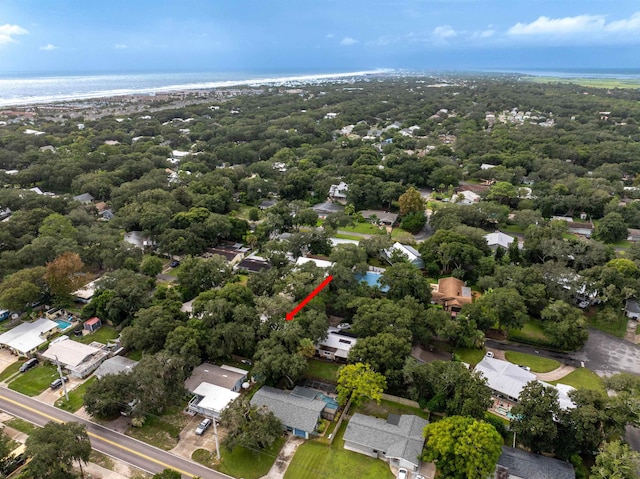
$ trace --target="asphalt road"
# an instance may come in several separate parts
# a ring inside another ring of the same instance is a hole
[[[85,425],[91,440],[92,447],[96,450],[143,470],[153,474],[161,472],[167,467],[181,473],[183,478],[190,479],[197,476],[203,479],[231,479],[231,477],[157,448],[79,417],[38,401],[6,388],[0,388],[0,409],[12,415],[41,426],[52,420],[59,422],[77,422]]]
[[[589,329],[589,340],[582,349],[571,353],[562,353],[545,350],[541,348],[510,342],[503,342],[487,339],[485,345],[491,348],[502,350],[510,350],[537,355],[557,360],[565,364],[576,367],[584,366],[601,376],[605,376],[621,372],[626,372],[634,374],[640,374],[640,347],[616,337],[594,329]]]

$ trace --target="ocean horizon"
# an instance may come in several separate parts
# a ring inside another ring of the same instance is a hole
[[[223,73],[201,72],[141,72],[137,73],[105,72],[8,72],[0,73],[0,107],[24,106],[31,105],[84,100],[125,95],[141,95],[177,91],[199,90],[243,86],[298,84],[383,74],[415,74],[434,75],[439,73],[456,74],[455,70],[434,71],[378,68],[380,69],[340,72],[227,72]],[[468,73],[488,74],[495,73],[534,76],[547,76],[565,78],[611,78],[629,80],[640,80],[640,69],[635,68],[603,69],[551,69],[516,68],[506,69],[461,70],[456,73]]]

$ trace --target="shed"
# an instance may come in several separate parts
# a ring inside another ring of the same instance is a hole
[[[84,329],[90,332],[94,332],[98,330],[102,325],[101,319],[97,317],[93,317],[85,322],[83,326]]]

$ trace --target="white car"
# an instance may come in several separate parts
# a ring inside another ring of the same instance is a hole
[[[408,479],[408,471],[404,468],[400,468],[398,471],[397,479]]]
[[[196,435],[201,435],[209,428],[213,421],[209,418],[204,418],[200,423],[196,429],[195,432]]]
[[[492,358],[494,357],[494,353],[491,351],[487,351],[485,355],[488,358]]]
[[[337,329],[342,330],[346,330],[351,329],[352,325],[349,323],[344,322],[337,325]]]

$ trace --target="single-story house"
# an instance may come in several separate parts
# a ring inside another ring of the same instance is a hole
[[[344,207],[345,206],[328,201],[323,203],[312,206],[312,208],[318,215],[320,219],[325,219],[329,215],[333,213],[338,213],[344,211]]]
[[[247,372],[241,369],[225,365],[219,366],[208,363],[204,363],[194,369],[191,376],[185,382],[185,388],[194,394],[187,407],[190,412],[217,419],[225,408],[240,395],[239,392],[247,378]]]
[[[245,271],[251,273],[256,273],[266,269],[270,269],[271,267],[270,263],[264,258],[256,255],[251,255],[238,263],[235,267],[236,270]]]
[[[359,240],[346,239],[340,238],[336,238],[332,237],[328,239],[331,243],[332,247],[335,247],[339,245],[348,244],[352,244],[358,246],[359,244]]]
[[[75,301],[80,302],[86,304],[90,302],[94,295],[96,290],[96,280],[94,280],[85,285],[72,293]]]
[[[333,267],[334,263],[330,261],[312,257],[299,257],[296,261],[296,266],[300,266],[309,263],[314,263],[317,267],[322,268],[328,268]]]
[[[73,197],[74,202],[75,201],[80,202],[84,204],[89,204],[94,201],[95,198],[89,193],[84,193]]]
[[[398,213],[392,213],[382,210],[363,210],[359,212],[365,220],[372,222],[375,220],[378,223],[385,226],[392,226],[397,223]]]
[[[509,235],[503,233],[499,231],[495,231],[497,232],[487,234],[484,237],[489,247],[493,250],[495,250],[499,247],[506,249],[508,249],[511,243],[517,240]]]
[[[390,248],[383,250],[382,254],[384,258],[392,264],[394,254],[400,254],[407,258],[409,262],[420,269],[424,268],[424,262],[421,257],[421,254],[414,248],[408,245],[404,245],[396,241]]]
[[[0,335],[0,347],[6,347],[16,354],[26,356],[35,352],[39,346],[45,343],[48,337],[59,330],[59,324],[46,318],[40,318],[32,322],[23,323]]]
[[[239,263],[243,259],[244,255],[243,251],[238,249],[225,247],[215,247],[213,248],[207,248],[204,256],[207,257],[214,255],[222,256],[232,266]]]
[[[424,442],[423,431],[429,421],[414,415],[404,415],[389,414],[387,420],[356,413],[350,419],[344,435],[344,448],[351,451],[382,459],[396,467],[402,467],[416,472],[420,465],[419,457],[422,453]]]
[[[263,200],[258,206],[259,209],[262,210],[266,210],[276,205],[277,202],[274,200]]]
[[[562,216],[552,216],[551,220],[563,221],[567,223],[567,229],[569,233],[577,234],[589,237],[592,235],[594,228],[593,224],[589,223],[575,222],[572,217]]]
[[[251,404],[257,407],[265,407],[269,410],[282,422],[284,429],[291,432],[295,435],[307,439],[314,433],[322,412],[326,405],[324,401],[317,399],[305,398],[293,395],[289,392],[277,389],[268,386],[264,386],[257,391],[251,400]]]
[[[129,243],[141,249],[151,249],[156,246],[157,243],[149,237],[144,235],[142,231],[132,231],[124,234],[124,241]]]
[[[113,357],[106,359],[97,369],[94,374],[99,379],[110,374],[114,375],[131,372],[138,362],[122,356],[113,356]]]
[[[194,369],[190,377],[185,382],[185,388],[190,391],[195,390],[200,383],[205,382],[219,386],[235,392],[240,391],[242,385],[247,379],[247,371],[227,365],[218,366],[210,363],[203,363]]]
[[[481,373],[484,378],[486,378],[488,387],[493,390],[496,394],[501,395],[510,401],[517,402],[522,389],[531,381],[538,381],[536,375],[510,362],[494,358],[485,357],[476,365],[475,370]],[[576,406],[567,394],[574,388],[561,384],[554,386],[541,381],[542,385],[554,387],[558,391],[560,408],[565,409],[569,409]]]
[[[342,203],[346,203],[347,197],[348,185],[344,182],[341,181],[339,184],[335,185],[335,184],[331,185],[329,191],[328,195],[331,200]]]
[[[348,334],[345,334],[336,328],[329,328],[327,338],[318,342],[315,346],[316,354],[322,358],[329,359],[335,361],[346,362],[349,353],[351,349],[356,343],[357,339]]]
[[[101,319],[97,317],[93,317],[83,323],[83,328],[88,331],[90,332],[94,332],[98,330],[102,325]]]
[[[498,460],[495,475],[495,479],[575,479],[575,470],[571,463],[541,455],[535,454],[519,449],[502,446],[502,453]]]
[[[625,306],[625,313],[628,318],[636,320],[640,319],[640,306],[635,299],[627,299]]]
[[[464,305],[472,302],[473,298],[471,288],[466,286],[464,282],[454,277],[440,278],[437,284],[431,284],[432,294],[431,303],[442,305],[445,310],[454,313],[459,312]]]
[[[479,202],[481,199],[480,195],[472,191],[467,190],[463,191],[458,191],[455,202],[464,205],[470,205]]]
[[[41,354],[42,357],[54,363],[59,363],[71,376],[79,378],[84,378],[97,369],[108,357],[109,353],[106,349],[84,344],[70,339],[66,336],[62,336],[51,342],[48,349]]]

